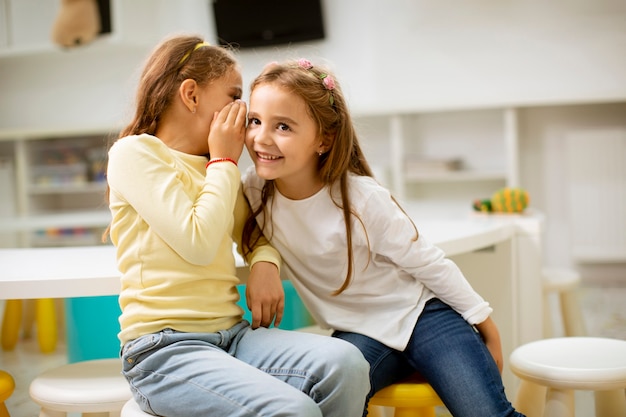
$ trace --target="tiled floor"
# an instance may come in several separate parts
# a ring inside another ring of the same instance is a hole
[[[20,341],[16,350],[10,352],[0,351],[0,368],[12,374],[16,381],[17,388],[15,392],[6,402],[7,406],[12,417],[37,417],[39,408],[30,399],[28,395],[28,387],[33,378],[43,370],[65,363],[66,359],[64,346],[60,345],[54,354],[40,354],[35,340],[30,339]],[[596,287],[584,286],[581,290],[581,303],[589,335],[614,338],[626,340],[626,287]],[[594,417],[592,393],[577,392],[576,399],[577,417]],[[445,410],[439,410],[438,417],[450,416]]]

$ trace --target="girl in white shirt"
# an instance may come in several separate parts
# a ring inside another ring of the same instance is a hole
[[[255,243],[250,233],[256,219],[265,236],[280,253],[288,276],[317,323],[334,331],[333,335],[357,345],[370,364],[370,397],[379,390],[416,372],[429,382],[455,417],[519,416],[505,396],[501,377],[502,353],[499,333],[490,316],[492,309],[472,288],[458,267],[424,237],[386,189],[376,182],[362,152],[339,84],[328,70],[302,60],[269,64],[252,83],[246,139],[246,146],[255,166],[246,173],[244,190],[253,210],[253,216],[244,231],[244,243]]]

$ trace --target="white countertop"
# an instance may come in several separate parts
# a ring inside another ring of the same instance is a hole
[[[55,248],[28,248],[0,249],[0,299],[57,298],[106,295],[113,295],[119,293],[119,274],[116,263],[115,248],[109,245],[94,246],[63,247]],[[512,238],[515,234],[524,232],[524,224],[531,225],[531,232],[540,226],[536,216],[510,216],[470,215],[460,219],[437,219],[429,220],[423,217],[415,220],[421,234],[440,247],[449,256],[475,251]],[[245,270],[243,259],[236,253],[237,267]],[[414,218],[413,209],[407,208]]]

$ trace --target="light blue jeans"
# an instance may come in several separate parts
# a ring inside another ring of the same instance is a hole
[[[366,396],[370,389],[368,376],[369,366],[360,351],[351,344],[335,338],[307,333],[263,328],[252,330],[247,321],[243,321],[230,329],[214,333],[183,333],[168,329],[158,333],[143,336],[125,344],[122,350],[123,374],[129,382],[134,396],[142,410],[156,415],[168,417],[247,417],[251,416],[356,417],[362,415]]]
[[[417,371],[429,382],[454,417],[523,417],[521,413],[516,412],[506,397],[500,373],[494,360],[475,328],[467,323],[460,315],[446,304],[435,298],[428,302],[415,327],[406,349],[402,352],[392,349],[377,341],[361,334],[336,331],[333,336],[349,341],[359,347],[371,365],[370,376],[372,388],[367,399],[383,388]],[[367,408],[362,415],[367,416]]]

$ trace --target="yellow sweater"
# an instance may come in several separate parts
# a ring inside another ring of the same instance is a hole
[[[117,250],[118,267],[122,275],[119,300],[122,311],[119,337],[122,344],[143,335],[170,328],[186,332],[214,332],[231,327],[241,320],[243,312],[236,304],[238,300],[236,269],[233,253],[233,242],[240,243],[242,227],[249,213],[249,207],[242,194],[240,173],[237,167],[229,162],[214,163],[205,169],[206,157],[191,155],[171,149],[153,135],[138,135],[120,139],[110,148],[107,177],[110,189],[111,239]],[[247,261],[250,266],[259,261],[267,261],[279,265],[280,259],[276,250],[263,241],[255,249]]]

